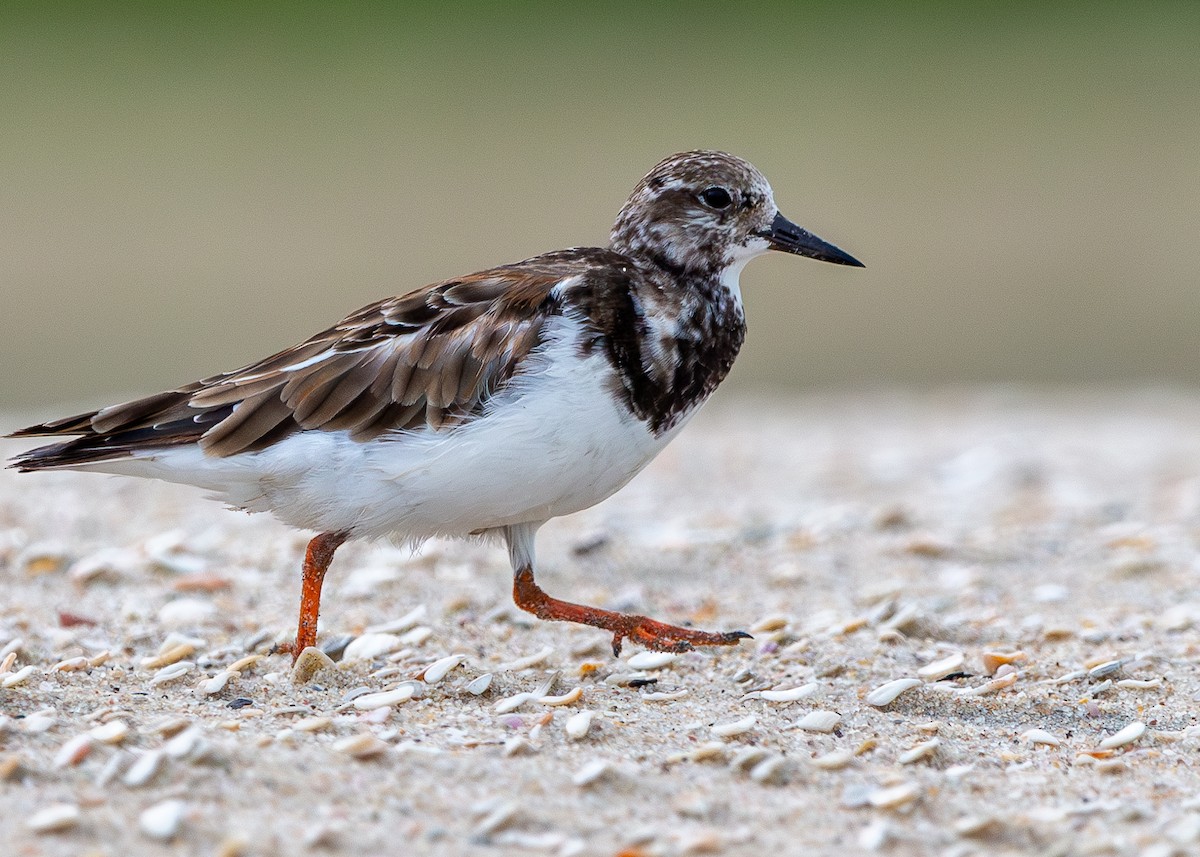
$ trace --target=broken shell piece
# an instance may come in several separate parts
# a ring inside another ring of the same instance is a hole
[[[753,714],[739,720],[727,723],[715,725],[711,727],[711,731],[714,736],[721,738],[726,738],[735,737],[746,733],[752,730],[757,723],[757,719]]]
[[[142,832],[150,838],[162,841],[167,841],[178,835],[186,810],[186,803],[179,799],[167,799],[149,807],[139,815],[138,824]]]
[[[477,696],[481,695],[488,690],[492,682],[493,676],[491,673],[485,673],[474,679],[466,685],[465,689],[470,693]]]
[[[572,776],[572,781],[576,786],[584,787],[615,773],[615,769],[608,760],[598,759],[586,764]]]
[[[412,699],[417,693],[417,682],[403,682],[395,688],[387,691],[366,694],[356,697],[352,703],[355,709],[363,711],[368,711],[394,705]]]
[[[940,739],[934,738],[918,744],[900,755],[897,760],[901,764],[911,764],[934,755],[941,744]]]
[[[582,740],[590,732],[594,718],[594,712],[590,710],[585,710],[575,714],[568,718],[564,726],[565,732],[569,740],[575,741]]]
[[[425,669],[421,677],[424,682],[431,685],[439,683],[449,672],[463,663],[467,657],[462,654],[455,654],[439,659]]]
[[[563,706],[572,704],[580,700],[583,696],[583,692],[582,688],[578,686],[566,694],[558,696],[544,696],[538,699],[537,702],[544,705],[553,706]]]
[[[333,744],[333,749],[338,752],[346,754],[357,759],[367,759],[378,755],[384,752],[389,748],[388,744],[369,732],[356,734],[340,740]]]
[[[960,672],[965,662],[965,656],[960,651],[946,657],[930,663],[918,670],[916,675],[927,681],[937,681],[951,674]]]
[[[1024,661],[1027,655],[1022,651],[1003,653],[999,652],[985,651],[980,656],[984,669],[987,674],[992,675],[1003,665]]]
[[[60,768],[77,765],[90,754],[95,741],[89,733],[83,733],[73,737],[63,744],[54,758],[53,767]]]
[[[0,682],[0,687],[7,688],[14,687],[21,684],[34,674],[37,668],[35,665],[30,664],[22,668],[16,672],[3,678]]]
[[[808,713],[794,724],[798,728],[805,731],[824,733],[832,732],[841,720],[841,715],[836,712],[825,710],[815,710]]]
[[[920,787],[914,782],[905,782],[897,785],[879,789],[870,793],[867,800],[873,807],[888,809],[894,809],[905,805],[917,799],[920,795]]]
[[[1045,730],[1038,728],[1032,728],[1021,734],[1021,738],[1033,744],[1056,747],[1061,745],[1061,741],[1057,737]]]
[[[810,764],[818,768],[825,770],[839,770],[845,768],[853,762],[854,755],[848,751],[842,750],[835,750],[813,758],[809,760]]]
[[[291,679],[293,684],[299,686],[308,683],[316,673],[321,670],[335,667],[333,660],[326,654],[318,648],[310,646],[305,648],[300,654],[292,668]]]
[[[679,656],[673,653],[665,652],[643,651],[635,654],[628,658],[627,665],[633,670],[653,670],[660,669],[674,662]]]
[[[73,828],[78,825],[81,818],[80,808],[74,804],[51,804],[36,812],[26,821],[26,826],[31,832],[39,834],[58,832]]]
[[[754,691],[746,694],[741,698],[744,700],[758,698],[767,702],[784,703],[796,701],[814,696],[819,688],[815,682],[810,682],[803,685],[791,688]]]
[[[960,689],[957,693],[958,696],[966,697],[987,695],[1008,688],[1015,684],[1020,677],[1020,672],[1014,671],[993,679],[976,687]]]
[[[112,745],[121,743],[130,733],[130,728],[126,721],[115,719],[89,730],[92,738],[101,743]]]
[[[1099,746],[1103,749],[1113,749],[1125,746],[1132,743],[1142,737],[1147,730],[1146,724],[1139,721],[1134,721],[1115,733],[1102,740]]]
[[[921,686],[923,682],[919,679],[913,678],[902,678],[893,680],[877,687],[865,695],[864,701],[869,705],[882,708],[890,704],[901,694],[913,688]]]
[[[158,671],[149,681],[149,685],[156,686],[165,684],[180,678],[192,669],[196,665],[190,661],[180,661]]]
[[[387,633],[367,633],[354,639],[345,647],[342,658],[345,663],[356,660],[370,660],[395,651],[401,648],[404,644],[398,635]]]

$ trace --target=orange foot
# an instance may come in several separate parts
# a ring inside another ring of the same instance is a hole
[[[623,640],[627,638],[652,650],[671,652],[686,652],[698,646],[733,645],[744,639],[751,639],[751,635],[743,631],[723,632],[710,632],[671,625],[641,616],[620,613],[559,600],[548,595],[535,583],[531,568],[525,566],[514,577],[514,602],[521,608],[545,620],[574,622],[604,629],[613,632],[612,649],[614,656],[620,656]]]

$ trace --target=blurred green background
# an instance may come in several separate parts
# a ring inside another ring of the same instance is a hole
[[[911,3],[903,4],[452,4],[429,8],[361,3],[73,5],[9,2],[0,7],[0,317],[1,405],[54,417],[50,403],[94,403],[155,390],[234,367],[296,342],[371,300],[443,278],[564,246],[605,243],[610,222],[636,180],[662,156],[682,149],[720,147],[747,157],[768,174],[784,213],[867,262],[865,272],[784,257],[756,261],[742,277],[752,330],[731,382],[744,389],[989,382],[1197,382],[1200,359],[1200,4]]]

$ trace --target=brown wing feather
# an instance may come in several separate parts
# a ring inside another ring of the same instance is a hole
[[[139,400],[24,429],[16,435],[83,435],[77,439],[22,455],[14,464],[30,469],[120,457],[140,449],[197,441],[208,454],[222,456],[255,449],[288,433],[303,430],[348,430],[355,440],[366,440],[396,428],[455,426],[479,413],[484,401],[518,371],[521,362],[542,339],[546,319],[560,311],[552,291],[557,284],[588,269],[588,260],[567,251],[437,284],[365,307],[335,326],[298,345],[242,369]]]

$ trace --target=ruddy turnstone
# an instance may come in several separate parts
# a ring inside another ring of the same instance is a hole
[[[72,469],[148,477],[199,486],[235,509],[270,512],[286,524],[320,533],[308,543],[302,569],[302,596],[293,656],[315,644],[322,580],[337,548],[349,538],[397,537],[415,543],[433,536],[500,535],[506,542],[513,570],[515,603],[542,619],[579,622],[611,632],[614,655],[626,638],[653,650],[682,651],[700,645],[729,645],[749,636],[743,632],[708,632],[559,600],[546,594],[534,581],[534,535],[547,520],[591,507],[620,489],[662,450],[724,379],[743,343],[745,324],[738,276],[749,260],[772,249],[849,266],[862,263],[783,217],[764,176],[748,162],[720,151],[695,151],[669,156],[642,178],[618,215],[607,246],[565,249],[445,281],[369,305],[300,344],[251,365],[151,396],[23,429],[11,436],[76,436],[28,451],[8,463],[19,470]]]

